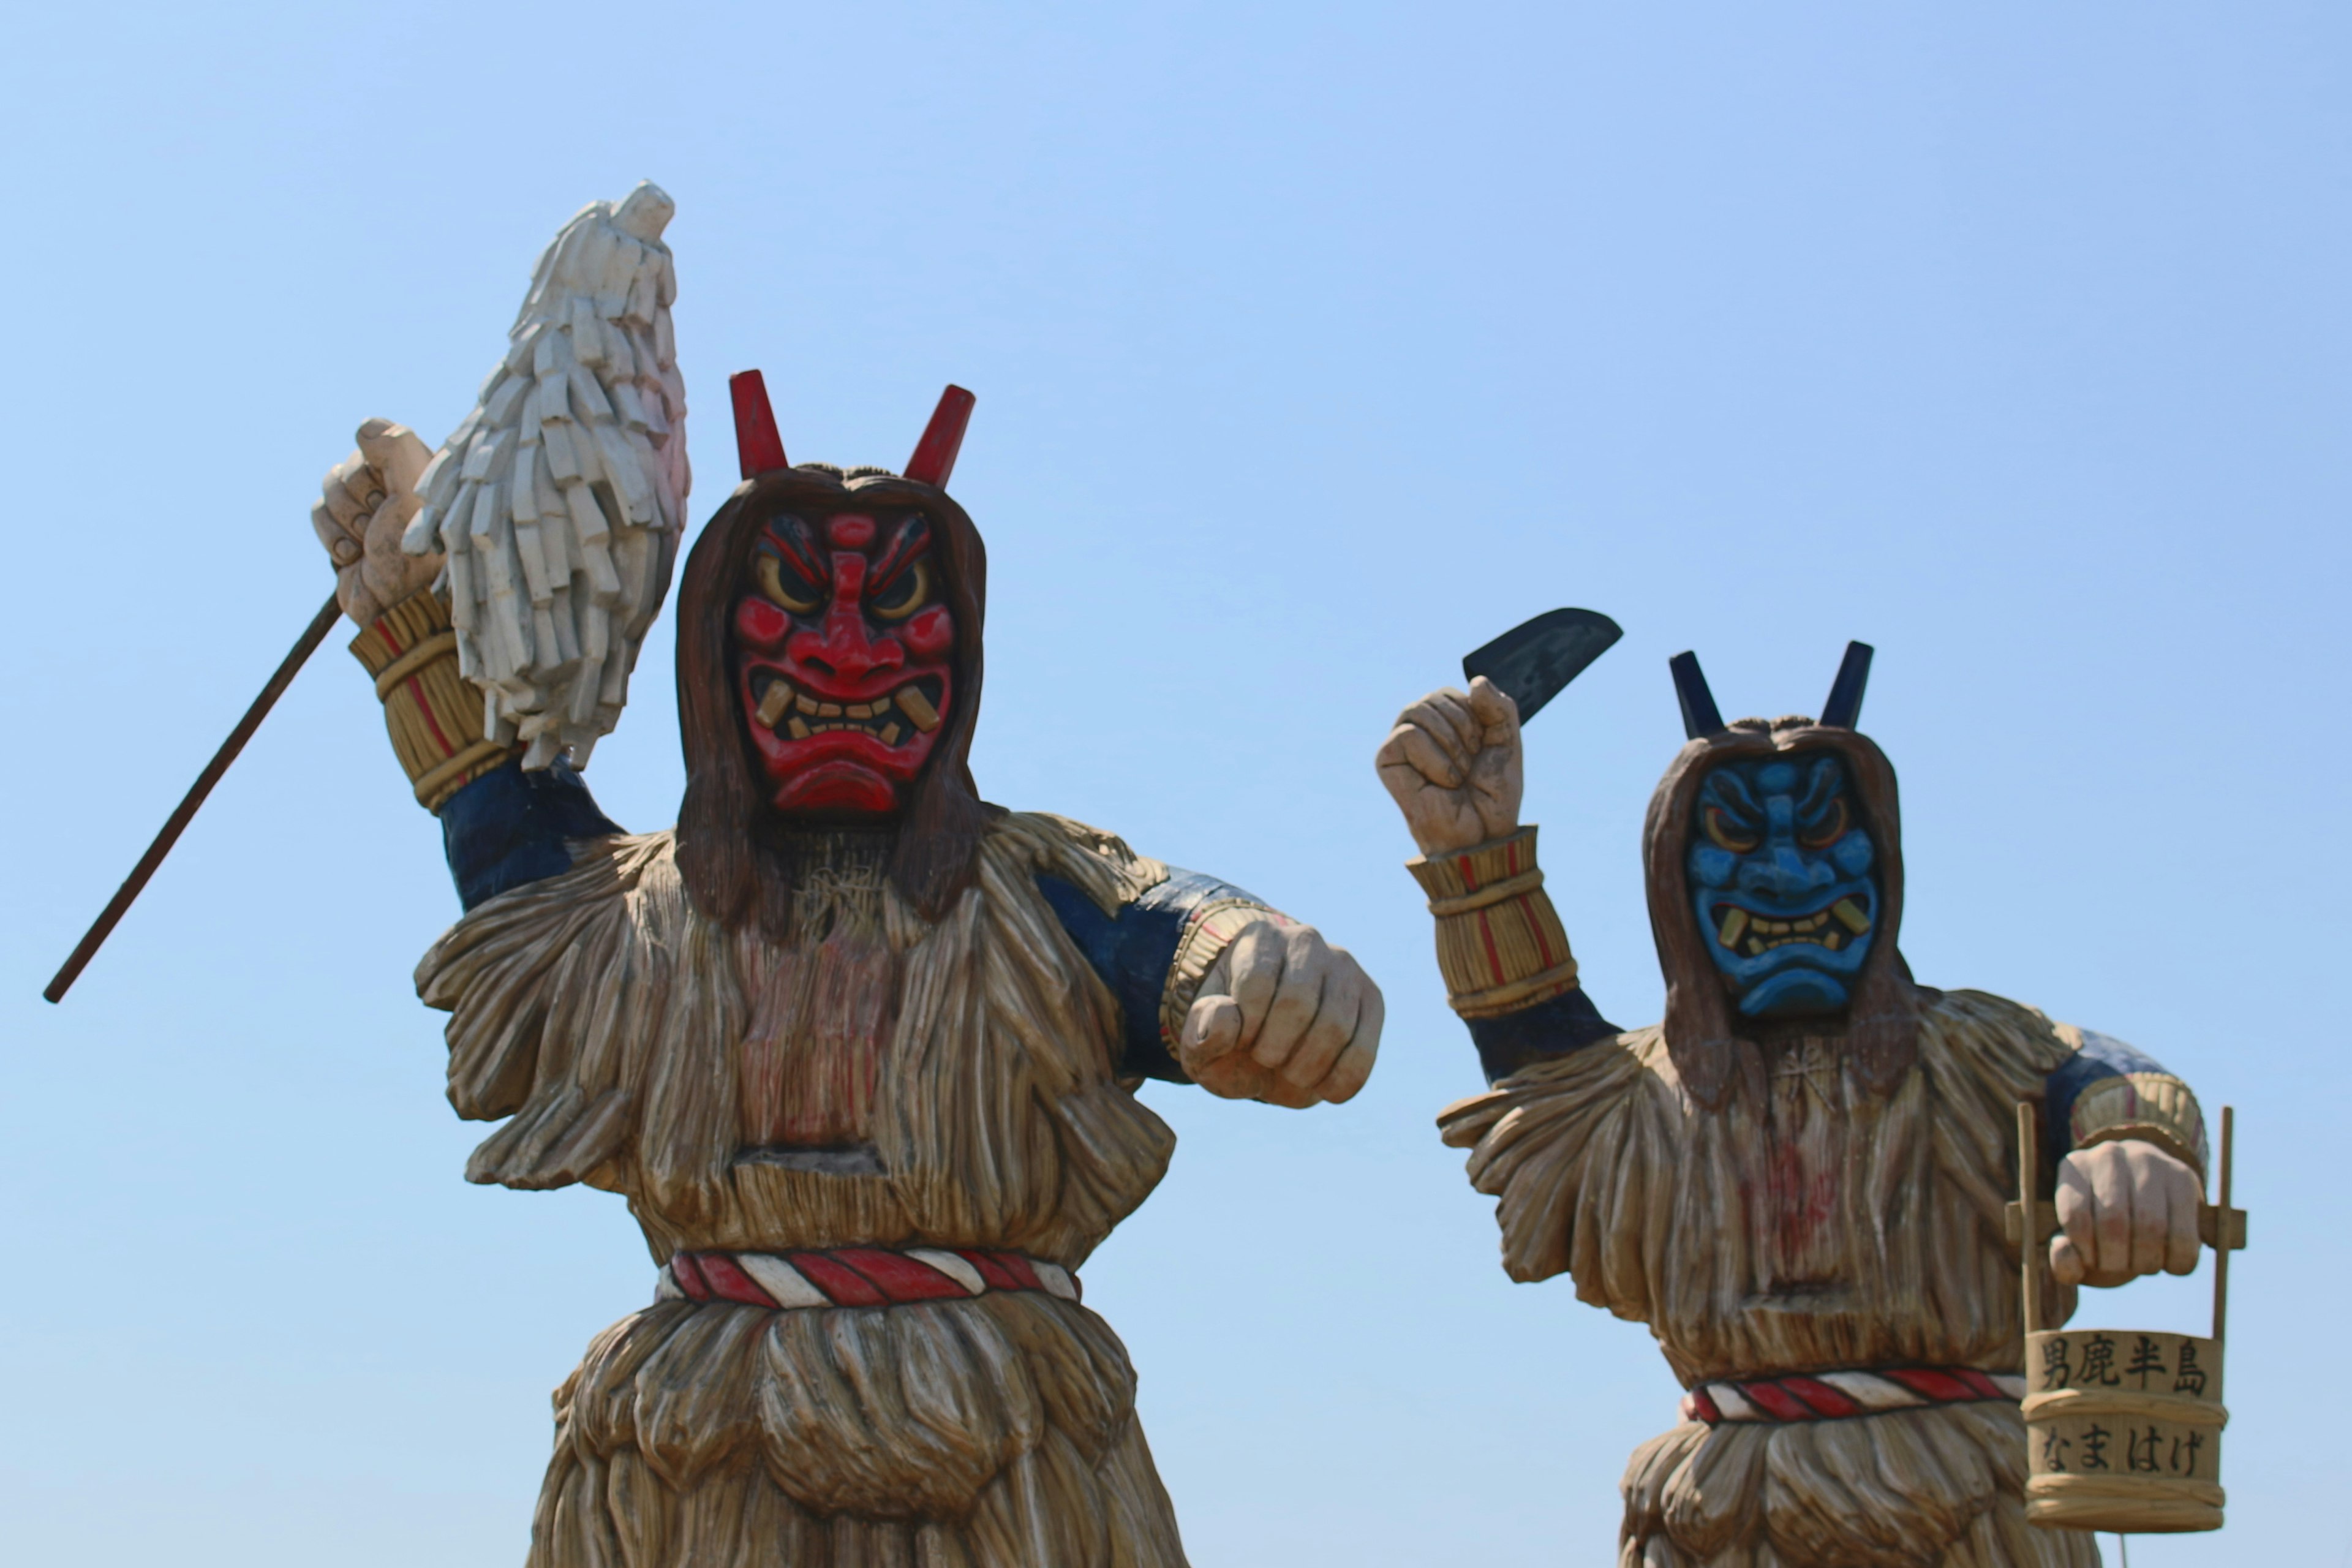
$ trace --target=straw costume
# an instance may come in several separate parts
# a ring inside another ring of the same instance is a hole
[[[2070,1160],[2061,1212],[2079,1218],[2088,1184],[2126,1156],[2190,1187],[2187,1265],[2195,1262],[2193,1189],[2205,1157],[2201,1118],[2185,1085],[2129,1047],[1995,995],[1917,985],[1895,947],[1905,896],[1895,773],[1874,743],[1853,730],[1861,687],[1823,718],[1719,722],[1690,659],[1684,692],[1693,734],[1653,796],[1643,842],[1651,921],[1668,987],[1664,1022],[1628,1032],[1603,1019],[1583,989],[1535,860],[1535,828],[1517,824],[1518,734],[1510,700],[1485,683],[1409,709],[1381,758],[1429,854],[1410,867],[1438,912],[1440,962],[1493,1087],[1442,1113],[1444,1140],[1468,1152],[1473,1186],[1496,1197],[1505,1270],[1517,1281],[1570,1275],[1578,1299],[1649,1327],[1685,1392],[1680,1423],[1635,1451],[1624,1477],[1624,1568],[2074,1568],[2098,1561],[2089,1535],[2027,1528],[2018,1269],[2002,1212],[2015,1190],[2014,1105],[2042,1100],[2055,1155],[2120,1146]],[[1423,792],[1469,801],[1485,841],[1447,847]],[[2072,1278],[2106,1284],[2132,1268],[2061,1239]],[[2168,1210],[2150,1215],[2163,1265],[2185,1272]],[[2043,1307],[2053,1324],[2073,1311],[2071,1283]]]
[[[449,1097],[461,1116],[503,1123],[472,1155],[467,1179],[530,1190],[582,1183],[625,1195],[658,1268],[653,1303],[602,1333],[555,1396],[555,1443],[532,1529],[532,1568],[666,1568],[690,1563],[872,1568],[1171,1568],[1185,1559],[1135,1410],[1136,1375],[1117,1336],[1082,1303],[1078,1269],[1166,1172],[1174,1136],[1134,1095],[1146,1076],[1295,1106],[1349,1097],[1370,1070],[1379,997],[1349,958],[1234,887],[1135,855],[1118,838],[1064,818],[984,805],[966,764],[982,689],[985,564],[978,531],[944,489],[972,401],[952,387],[904,474],[787,462],[757,372],[734,384],[744,480],[699,535],[679,584],[678,693],[688,784],[676,830],[632,836],[603,816],[569,759],[599,721],[558,641],[535,642],[529,601],[501,602],[496,584],[530,585],[476,514],[512,501],[489,458],[476,466],[492,491],[409,497],[384,426],[330,480],[330,518],[372,552],[383,527],[468,552],[477,569],[375,604],[353,650],[375,676],[410,780],[438,814],[466,913],[418,965],[419,995],[448,1013]],[[1269,997],[1311,980],[1323,1000],[1289,1030],[1267,1022]],[[615,481],[587,492],[616,531],[627,498]],[[499,669],[486,668],[504,614],[520,628]],[[645,558],[669,575],[659,536]]]

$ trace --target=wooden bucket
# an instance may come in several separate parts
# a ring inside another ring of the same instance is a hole
[[[2024,1237],[2022,1268],[2028,1391],[2021,1405],[2030,1449],[2025,1517],[2042,1528],[2144,1533],[2211,1531],[2223,1525],[2224,1489],[2220,1483],[2221,1436],[2229,1415],[2221,1401],[2228,1253],[2244,1246],[2245,1215],[2230,1207],[2233,1110],[2222,1111],[2220,1205],[2200,1208],[2200,1232],[2216,1248],[2214,1327],[2210,1337],[2126,1330],[2040,1329],[2038,1287],[2046,1272],[2046,1240],[2055,1230],[2054,1205],[2036,1201],[2038,1129],[2031,1104],[2020,1104],[2021,1203],[2012,1209],[2012,1231]]]

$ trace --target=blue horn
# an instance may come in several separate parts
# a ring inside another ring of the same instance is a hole
[[[1719,732],[1726,728],[1694,652],[1685,651],[1672,658],[1670,665],[1687,739],[1696,739]]]
[[[1853,730],[1857,725],[1874,652],[1873,646],[1857,641],[1850,642],[1820,721],[1821,725]]]

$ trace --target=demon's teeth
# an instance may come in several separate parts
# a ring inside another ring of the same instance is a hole
[[[892,700],[901,712],[920,731],[927,732],[936,730],[941,722],[938,711],[918,689],[910,685],[901,688],[893,694]]]
[[[803,714],[815,714],[819,706],[816,700],[805,693],[801,693],[797,699],[797,707]]]
[[[812,732],[808,725],[799,716],[793,716],[788,725],[788,732],[793,740],[804,740],[809,738]]]
[[[847,717],[857,720],[867,720],[874,716],[873,709],[867,704],[847,704],[845,710]]]
[[[1725,947],[1735,950],[1749,921],[1748,910],[1733,906],[1725,914],[1718,934],[1718,940]]]
[[[772,729],[791,705],[794,693],[789,683],[777,679],[769,685],[756,710],[756,719],[762,728]]]
[[[1869,917],[1852,898],[1839,900],[1832,908],[1831,912],[1853,933],[1858,935],[1867,931],[1871,923]]]
[[[1845,942],[1844,933],[1837,931],[1830,931],[1822,941],[1830,952],[1841,951]]]
[[[895,721],[884,724],[879,733],[879,737],[887,746],[896,746],[902,731],[899,725]]]
[[[1747,944],[1748,952],[1750,956],[1760,955],[1765,950],[1765,944],[1759,939],[1750,936]]]

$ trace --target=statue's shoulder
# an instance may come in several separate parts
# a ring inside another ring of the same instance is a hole
[[[1992,1063],[2032,1078],[2048,1074],[2074,1052],[2076,1047],[2044,1012],[2029,1005],[1986,992],[1965,989],[1945,991],[1921,986],[1921,1045],[1923,1055],[1948,1067],[1963,1059],[1980,1064]]]
[[[590,927],[609,921],[664,927],[692,915],[677,867],[675,830],[639,835],[614,835],[574,844],[573,865],[562,873],[520,886],[475,906],[436,941],[417,965],[415,979],[420,996],[432,1006],[454,1008],[464,992],[491,966],[509,971],[530,968],[532,949],[556,955]]]
[[[1437,1122],[1444,1142],[1459,1148],[1476,1144],[1508,1120],[1517,1128],[1532,1128],[1565,1116],[1580,1121],[1603,1101],[1613,1101],[1643,1082],[1656,1079],[1662,1088],[1671,1089],[1675,1081],[1661,1027],[1654,1025],[1600,1038],[1570,1051],[1535,1061],[1496,1081],[1487,1090],[1448,1105],[1439,1112]]]
[[[1117,910],[1168,878],[1166,864],[1137,854],[1119,836],[1055,813],[1007,811],[994,817],[984,842],[987,853],[1007,867],[1031,877],[1046,874],[1076,885],[1108,913]]]

